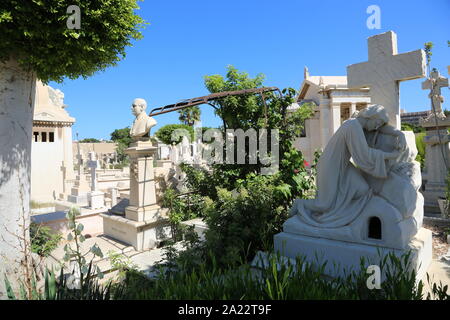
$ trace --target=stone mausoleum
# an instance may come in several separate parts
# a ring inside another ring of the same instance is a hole
[[[347,83],[347,76],[310,76],[308,69],[305,66],[304,79],[300,87],[297,102],[290,106],[289,110],[293,111],[301,107],[301,105],[308,102],[313,104],[314,115],[305,121],[305,128],[303,136],[299,137],[294,143],[295,147],[302,152],[306,160],[311,163],[314,158],[314,151],[323,149],[326,145],[331,137],[345,120],[349,119],[354,112],[365,108],[370,102],[369,89],[365,88],[349,89]]]
[[[33,123],[33,128],[31,162],[31,200],[39,202],[50,202],[64,197],[64,195],[70,191],[70,186],[67,185],[68,181],[75,178],[73,164],[72,141],[72,126],[75,122],[75,118],[71,117],[65,109],[68,106],[64,105],[64,94],[59,90],[43,84],[39,80],[37,83],[35,105]]]

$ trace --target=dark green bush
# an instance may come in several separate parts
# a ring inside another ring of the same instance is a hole
[[[155,134],[156,137],[165,144],[170,145],[173,143],[177,144],[181,142],[182,138],[182,136],[179,137],[178,140],[173,141],[172,138],[172,133],[176,130],[186,130],[189,135],[190,139],[190,141],[192,141],[194,136],[194,132],[193,127],[190,126],[185,124],[169,124],[160,128]]]
[[[31,248],[32,252],[39,254],[41,256],[48,256],[58,245],[62,238],[61,234],[56,234],[52,232],[50,228],[36,223],[30,223],[30,230]]]

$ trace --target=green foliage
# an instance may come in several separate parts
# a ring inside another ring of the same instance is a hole
[[[101,141],[95,138],[86,138],[81,140],[80,139],[80,143],[97,143]]]
[[[111,134],[111,140],[117,143],[116,154],[117,152],[117,157],[118,161],[124,165],[128,164],[127,163],[127,156],[124,152],[124,150],[128,148],[132,140],[130,133],[130,128],[128,127],[124,127],[126,128],[118,129],[114,130]]]
[[[231,96],[212,102],[217,108],[214,113],[221,117],[228,128],[239,128],[246,130],[251,127],[251,120],[257,121],[260,117],[264,113],[260,98],[256,95],[241,95],[237,96]],[[227,91],[257,88],[262,86],[265,76],[259,73],[254,79],[250,78],[248,74],[244,72],[240,72],[232,66],[227,66],[226,80],[220,75],[205,76],[205,85],[209,92],[212,93]]]
[[[225,129],[255,129],[277,129],[279,134],[279,171],[271,176],[261,176],[261,169],[266,166],[262,163],[251,164],[214,164],[211,171],[184,164],[180,166],[187,176],[187,187],[205,198],[206,209],[203,214],[209,228],[203,250],[214,252],[218,264],[235,264],[242,259],[246,259],[257,250],[271,247],[273,234],[280,231],[290,206],[295,198],[309,198],[314,190],[314,171],[310,172],[306,169],[304,159],[301,153],[293,147],[292,142],[302,131],[305,119],[313,115],[312,105],[306,103],[293,112],[286,110],[295,100],[296,92],[290,88],[282,90],[283,96],[273,93],[265,93],[265,104],[259,95],[243,95],[224,98],[214,102],[217,108],[216,112],[223,120],[222,135],[225,136]],[[260,87],[265,76],[259,75],[253,79],[229,65],[226,79],[219,75],[207,76],[204,83],[211,93]],[[246,139],[245,158],[248,159],[248,144],[259,142]],[[200,254],[206,257],[206,251]]]
[[[432,52],[433,44],[432,42],[426,42],[424,45],[424,50],[426,55],[427,61],[427,66],[429,66],[431,61]]]
[[[117,143],[122,143],[127,146],[132,142],[132,139],[130,135],[130,128],[128,127],[124,127],[126,128],[118,129],[114,130],[111,134],[111,140]]]
[[[274,234],[282,231],[282,224],[287,217],[286,202],[287,197],[280,188],[281,184],[278,177],[257,175],[252,174],[239,182],[240,186],[232,191],[217,187],[217,200],[206,199],[205,219],[208,226],[206,233],[206,249],[216,254],[217,261],[220,265],[235,264],[254,255],[257,250],[267,250],[272,246]]]
[[[30,226],[31,251],[45,257],[49,255],[57,246],[62,238],[63,237],[59,234],[52,233],[50,228],[36,223],[31,223]]]
[[[426,135],[426,133],[425,132],[415,133],[416,148],[417,146],[418,153],[415,160],[419,162],[420,162],[422,170],[425,166],[425,153],[426,147],[424,142],[424,138]]]
[[[415,134],[416,148],[417,146],[418,153],[415,160],[419,162],[421,164],[421,168],[423,169],[425,165],[425,147],[424,138],[426,134],[425,130],[424,128],[420,126],[416,126],[408,123],[402,123],[401,126],[401,130],[404,131],[413,131]]]
[[[43,275],[44,281],[44,285],[42,289],[37,283],[37,275],[38,271],[34,270],[32,277],[32,286],[30,292],[28,293],[23,282],[19,280],[19,286],[18,297],[12,287],[10,282],[6,276],[5,281],[8,300],[14,300],[18,299],[23,300],[111,300],[111,284],[104,286],[99,285],[98,280],[92,270],[92,263],[90,263],[81,288],[74,288],[68,283],[68,279],[61,268],[58,278],[53,268],[50,269],[46,268]]]
[[[124,161],[121,161],[123,162],[117,164],[113,164],[112,167],[114,169],[122,169],[128,165],[128,163]]]
[[[450,297],[445,291],[449,288],[440,284],[429,284],[433,291],[425,297],[423,290],[423,284],[421,280],[418,286],[415,285],[415,273],[406,271],[409,264],[409,254],[398,258],[393,254],[384,257],[380,266],[381,271],[386,277],[386,281],[381,282],[381,289],[369,290],[366,284],[368,276],[365,271],[368,265],[365,261],[361,259],[361,272],[349,271],[347,276],[334,278],[325,277],[323,271],[327,263],[315,263],[307,262],[301,257],[296,258],[294,263],[283,260],[279,255],[271,254],[267,263],[267,267],[256,272],[247,265],[234,268],[223,267],[215,263],[210,269],[201,264],[195,269],[186,272],[186,264],[191,265],[186,259],[178,264],[179,272],[165,272],[161,267],[159,277],[155,280],[148,280],[144,275],[136,273],[130,274],[129,280],[115,291],[115,299],[139,299],[226,300],[284,300],[289,299],[306,300],[396,300],[449,299]]]
[[[79,209],[75,207],[71,207],[67,214],[68,224],[70,231],[67,237],[68,242],[64,247],[65,254],[63,258],[65,262],[74,261],[80,276],[80,299],[83,300],[86,294],[86,288],[88,288],[89,282],[93,274],[100,279],[104,277],[98,265],[93,268],[92,262],[95,256],[103,257],[103,253],[96,243],[86,252],[81,252],[81,244],[86,240],[83,234],[82,234],[84,227],[81,223],[76,223],[76,217],[80,214]],[[90,263],[87,263],[86,258],[88,255],[92,256]]]
[[[54,300],[57,296],[58,286],[53,268],[50,270],[47,268],[44,273],[44,280],[45,278],[44,287],[44,293],[39,290],[36,279],[36,271],[33,272],[32,279],[32,283],[31,292],[27,292],[27,291],[23,282],[19,281],[19,300]],[[8,279],[5,277],[5,281],[7,292],[7,296],[9,300],[17,300],[16,295]],[[61,274],[62,276],[62,269]]]
[[[414,133],[418,133],[425,132],[425,128],[421,126],[414,125],[409,123],[401,123],[401,130],[404,131],[413,131]]]
[[[259,130],[264,129],[277,129],[279,134],[280,171],[290,175],[297,169],[297,173],[306,171],[303,165],[304,160],[300,152],[296,151],[291,142],[299,136],[304,126],[305,119],[311,116],[313,112],[311,104],[304,104],[294,112],[288,112],[287,108],[295,101],[296,91],[291,88],[282,90],[282,97],[275,93],[264,93],[265,104],[260,95],[248,94],[228,97],[215,101],[216,112],[222,119],[225,127],[220,129],[225,137],[225,129],[241,129],[245,131],[249,129]],[[213,166],[213,172],[211,177],[206,179],[214,185],[207,186],[203,185],[201,193],[214,199],[215,185],[231,190],[236,187],[236,181],[244,178],[251,173],[259,174],[265,165],[261,163],[251,164],[245,164],[217,164]],[[205,76],[205,85],[211,93],[233,90],[256,88],[263,85],[264,75],[260,74],[251,79],[246,72],[241,72],[229,65],[226,79],[219,75]],[[293,192],[293,196],[301,196],[297,192]],[[246,153],[249,142],[246,138]],[[192,180],[188,179],[188,183],[195,184]],[[290,180],[290,185],[294,186],[294,181]],[[235,155],[238,147],[235,143]],[[268,145],[270,145],[270,137],[268,137]],[[255,145],[259,141],[252,141]],[[202,174],[203,176],[207,176],[206,172]],[[247,154],[245,159],[249,159]]]
[[[55,205],[55,203],[53,202],[39,202],[32,200],[30,202],[30,208],[33,209],[37,209],[50,207],[54,207]]]
[[[155,134],[156,137],[165,144],[169,145],[176,144],[180,143],[182,141],[182,137],[185,133],[191,141],[194,139],[194,132],[193,127],[186,124],[169,124],[160,128]],[[174,136],[172,140],[172,135],[175,130]]]
[[[126,276],[126,273],[130,271],[137,271],[137,266],[133,264],[130,258],[121,253],[115,252],[111,250],[111,251],[108,252],[108,259],[110,260],[111,266],[113,271],[118,271],[118,279],[119,281],[123,280]]]
[[[196,121],[200,121],[200,117],[201,113],[200,109],[197,105],[192,107],[186,108],[179,110],[178,109],[179,116],[179,120],[184,124],[189,126],[193,126],[194,125]]]
[[[3,0],[0,4],[0,33],[2,37],[0,44],[0,60],[7,60],[11,56],[17,58],[22,68],[26,70],[33,70],[43,82],[54,81],[61,82],[65,76],[75,79],[81,76],[85,78],[96,72],[117,64],[125,55],[125,46],[132,46],[132,41],[143,38],[140,32],[145,23],[134,11],[138,8],[136,0],[108,0],[100,2],[92,0],[77,1],[67,0],[50,1],[32,0],[28,1],[12,0]],[[66,13],[70,4],[79,6],[81,13],[81,29],[68,29],[66,22],[71,14]]]
[[[181,240],[183,233],[183,229],[181,225],[181,222],[197,218],[202,216],[204,209],[204,203],[203,198],[199,195],[194,193],[182,194],[171,188],[168,188],[163,196],[162,202],[162,206],[169,209],[169,220],[171,224],[172,238],[175,242]]]

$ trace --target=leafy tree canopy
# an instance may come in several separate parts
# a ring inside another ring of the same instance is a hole
[[[256,95],[240,95],[238,96],[231,96],[218,100],[212,103],[218,108],[215,112],[220,117],[221,117],[228,128],[241,128],[245,130],[255,125],[255,121],[261,117],[262,107],[260,103],[260,97]],[[212,93],[237,90],[257,88],[262,86],[265,76],[259,73],[255,78],[250,78],[248,73],[238,71],[236,68],[230,65],[227,68],[226,80],[222,75],[217,75],[205,76],[205,87]]]
[[[118,160],[123,163],[126,159],[127,158],[125,153],[124,152],[125,149],[129,147],[129,146],[132,141],[132,139],[130,135],[130,128],[128,127],[124,127],[126,128],[118,129],[114,130],[111,134],[111,140],[117,143],[117,149],[116,149]]]
[[[111,134],[111,140],[117,143],[122,143],[128,146],[131,143],[132,139],[130,135],[130,128],[128,127],[124,127],[126,128],[118,129],[114,130]]]
[[[182,139],[181,135],[177,141],[173,141],[172,140],[172,132],[175,130],[179,129],[183,130],[187,130],[190,136],[190,140],[192,141],[194,137],[194,132],[193,127],[190,126],[185,124],[169,124],[160,128],[155,134],[156,137],[165,144],[170,145],[174,142],[178,144]]]
[[[145,25],[144,21],[133,11],[139,8],[135,0],[105,0],[101,1],[93,0],[1,0],[0,5],[0,61],[5,61],[12,57],[16,59],[24,70],[33,70],[42,82],[54,81],[61,82],[64,76],[75,79],[81,76],[85,78],[96,72],[117,64],[125,55],[125,46],[132,46],[132,40],[141,39],[140,29]],[[67,21],[73,12],[66,13],[69,5],[77,5],[80,9],[80,29],[68,29]]]

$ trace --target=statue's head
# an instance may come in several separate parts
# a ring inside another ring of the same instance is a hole
[[[131,107],[133,115],[137,116],[136,117],[143,112],[144,112],[147,106],[147,104],[145,100],[141,98],[135,98],[133,102],[132,107]]]
[[[386,110],[382,105],[375,104],[369,106],[361,111],[357,114],[357,118],[362,118],[366,120],[364,125],[365,129],[369,131],[373,131],[378,129],[389,122],[389,118],[388,114]]]

